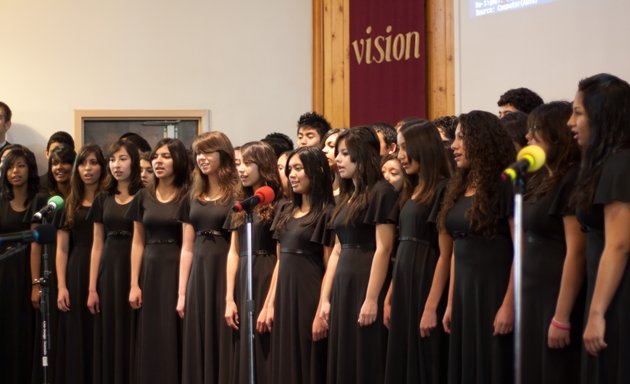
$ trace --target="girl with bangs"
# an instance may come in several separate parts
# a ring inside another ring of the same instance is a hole
[[[22,252],[14,249],[21,244],[9,243],[0,246],[0,270],[0,341],[0,382],[15,383],[30,382],[33,359],[33,345],[42,347],[38,339],[33,344],[33,311],[30,303],[31,281],[29,270],[29,260],[27,256],[30,252],[32,257],[39,257],[39,246],[26,247]],[[30,230],[31,226],[29,214],[33,209],[39,181],[35,157],[31,150],[16,144],[5,147],[0,172],[2,179],[0,183],[0,234]],[[37,361],[34,366],[40,369]],[[35,357],[39,354],[35,349]]]
[[[183,383],[225,383],[229,381],[232,358],[231,340],[232,332],[224,320],[226,291],[226,266],[231,234],[223,228],[239,190],[239,182],[233,155],[234,150],[230,141],[226,135],[217,131],[205,133],[195,139],[192,145],[195,166],[190,196],[183,200],[178,214],[183,226],[183,241],[179,272],[179,292],[176,309],[183,322]]]
[[[278,241],[278,260],[266,302],[267,312],[266,326],[272,333],[272,383],[325,383],[326,363],[326,328],[317,314],[317,309],[322,280],[334,240],[331,232],[327,225],[334,208],[334,200],[331,181],[332,177],[325,154],[318,147],[301,147],[289,154],[285,173],[290,183],[289,196],[290,200],[276,217],[273,227],[275,237]]]
[[[531,176],[527,182],[527,190],[524,197],[523,218],[524,242],[522,266],[522,307],[526,309],[522,314],[522,380],[526,383],[577,383],[580,378],[580,334],[582,326],[584,299],[583,283],[585,279],[585,238],[570,202],[579,168],[580,151],[573,138],[567,122],[571,114],[571,104],[567,102],[554,102],[538,106],[529,114],[527,139],[529,145],[537,145],[546,152],[545,166]]]
[[[275,200],[270,204],[258,205],[253,212],[252,235],[252,292],[255,305],[253,321],[266,319],[265,298],[269,288],[276,260],[276,241],[272,238],[271,225],[278,205],[277,200],[282,197],[281,183],[278,172],[276,156],[271,146],[262,142],[249,142],[240,148],[241,161],[237,168],[243,190],[242,198],[247,198],[253,195],[256,190],[265,185],[271,187],[275,193]],[[232,383],[247,383],[249,378],[249,359],[247,345],[247,337],[248,321],[246,301],[247,297],[246,283],[247,242],[244,211],[231,214],[226,226],[232,234],[226,269],[227,273],[226,288],[226,302],[225,319],[230,327],[238,332],[235,348],[235,363]],[[254,338],[255,378],[257,383],[271,383],[270,336],[265,328],[260,328],[260,334]]]
[[[388,332],[383,324],[383,305],[387,284],[388,268],[394,242],[399,210],[398,195],[393,186],[383,178],[380,168],[380,142],[374,130],[369,127],[354,127],[339,133],[335,150],[337,167],[341,178],[341,190],[340,199],[332,217],[332,224],[336,237],[322,286],[319,307],[319,316],[328,328],[328,362],[327,383],[383,383]]]
[[[88,144],[81,149],[75,161],[72,172],[70,192],[64,206],[63,214],[57,216],[60,225],[57,234],[57,266],[58,288],[57,306],[60,311],[57,341],[57,366],[55,383],[91,383],[93,374],[93,317],[86,307],[90,272],[90,255],[93,239],[93,226],[87,216],[96,195],[101,191],[106,173],[106,163],[100,148],[96,145]]]
[[[177,302],[178,274],[182,241],[182,226],[178,219],[178,211],[188,189],[189,158],[184,144],[179,139],[163,138],[156,144],[151,156],[155,177],[152,187],[143,189],[135,195],[125,217],[133,220],[133,232],[131,252],[131,273],[129,303],[136,311],[133,315],[136,319],[133,351],[132,382],[143,383],[178,383],[181,379],[181,322],[175,310]]]
[[[88,215],[88,219],[93,222],[93,242],[91,250],[89,289],[87,303],[88,309],[94,315],[94,383],[128,383],[130,379],[131,345],[131,310],[128,299],[131,264],[130,259],[133,228],[133,221],[125,217],[127,211],[135,194],[142,188],[137,147],[131,141],[119,140],[110,146],[108,153],[108,182],[103,191],[96,196]]]
[[[447,157],[438,129],[430,122],[425,121],[403,125],[398,134],[398,159],[410,181],[411,188],[403,188],[401,196],[402,205],[399,221],[399,242],[390,287],[386,301],[386,307],[390,305],[389,333],[385,383],[442,383],[446,381],[448,356],[448,340],[443,330],[437,326],[445,310],[447,298],[443,293],[448,281],[452,248],[452,238],[444,231],[439,233],[436,224],[443,196],[450,172]]]
[[[479,384],[510,383],[514,381],[513,354],[514,296],[511,270],[513,255],[512,235],[513,225],[513,199],[511,182],[501,179],[502,172],[515,158],[515,148],[510,138],[495,115],[480,110],[461,115],[452,147],[457,170],[447,186],[442,209],[438,217],[438,227],[440,231],[446,230],[454,240],[454,257],[451,264],[449,299],[443,322],[446,331],[450,333],[448,383],[475,383]],[[492,153],[492,159],[488,159],[488,153]]]

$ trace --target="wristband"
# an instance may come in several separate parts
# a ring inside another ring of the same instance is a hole
[[[568,331],[571,329],[571,325],[569,324],[564,324],[557,321],[553,318],[552,317],[551,324],[551,325],[560,330]]]

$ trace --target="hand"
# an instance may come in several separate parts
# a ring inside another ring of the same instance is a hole
[[[428,310],[425,308],[422,315],[419,325],[420,331],[420,336],[424,338],[425,337],[429,337],[431,333],[437,326],[437,315],[436,311]]]
[[[552,349],[558,349],[566,347],[570,344],[570,330],[564,330],[560,329],[552,324],[550,324],[548,330],[548,347]]]
[[[270,331],[269,330],[266,324],[267,310],[266,306],[265,308],[264,306],[261,310],[257,319],[256,325],[256,329],[258,333],[263,334]]]
[[[39,284],[36,284],[32,286],[31,297],[31,301],[32,305],[35,309],[39,309],[41,293]]]
[[[141,289],[137,286],[130,288],[129,301],[130,305],[133,309],[137,309],[141,308],[142,304],[142,293]]]
[[[181,294],[178,295],[178,300],[176,306],[176,310],[180,318],[182,319],[184,318],[185,304],[185,295]]]
[[[266,326],[270,333],[272,330],[274,319],[275,314],[274,313],[274,306],[272,305],[267,308],[267,312],[266,321],[265,319]]]
[[[389,300],[385,300],[384,305],[383,312],[384,310],[383,318],[383,322],[385,326],[389,329],[391,324],[391,304],[387,301]]]
[[[323,323],[323,324],[327,330],[329,327],[330,307],[330,302],[326,301],[322,301],[319,312],[317,315]]]
[[[607,347],[607,343],[604,341],[606,322],[603,315],[591,314],[590,313],[583,336],[584,342],[584,346],[587,352],[596,357],[601,350]]]
[[[70,297],[69,292],[67,288],[59,288],[58,294],[57,305],[60,311],[67,312],[70,310]]]
[[[239,319],[237,307],[234,301],[233,300],[226,303],[225,318],[227,323],[229,327],[235,330],[239,330]]]
[[[447,306],[447,307],[444,314],[442,322],[443,327],[446,333],[449,334],[451,333],[451,315],[452,315],[450,306]]]
[[[92,314],[95,314],[100,313],[100,302],[98,294],[96,291],[89,291],[88,296],[87,302],[87,306],[89,310]]]
[[[511,333],[513,329],[514,323],[514,310],[513,306],[509,305],[501,305],[496,315],[493,323],[494,329],[493,335],[503,335]]]
[[[321,317],[321,316],[316,315],[313,321],[312,328],[312,335],[313,341],[319,341],[327,337],[328,327],[327,325]]]
[[[363,304],[361,308],[359,316],[358,321],[359,326],[367,326],[375,322],[377,316],[378,304],[374,301],[366,299]]]

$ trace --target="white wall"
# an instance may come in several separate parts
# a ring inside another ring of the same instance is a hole
[[[477,17],[471,17],[468,8],[469,0],[454,0],[456,13],[456,104],[458,112],[466,112],[477,108],[497,113],[498,108],[496,103],[502,93],[511,88],[525,86],[535,91],[546,101],[561,99],[571,101],[575,94],[579,79],[601,72],[609,72],[630,82],[630,7],[630,0],[564,0],[532,6],[515,11]]]
[[[272,131],[284,132],[294,139],[298,116],[312,107],[311,1],[289,0],[251,1],[167,0],[99,1],[66,0],[49,2],[36,2],[20,0],[0,0],[0,48],[0,98],[13,109],[13,125],[8,135],[10,141],[27,145],[39,155],[39,163],[49,135],[59,129],[74,133],[74,109],[210,109],[210,129],[225,131],[236,146],[260,138]]]

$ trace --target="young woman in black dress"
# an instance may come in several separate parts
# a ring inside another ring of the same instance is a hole
[[[511,182],[501,180],[501,173],[515,158],[515,148],[510,138],[495,115],[480,110],[460,115],[455,139],[452,145],[457,170],[448,184],[438,222],[440,230],[446,230],[454,239],[454,252],[449,293],[449,302],[443,321],[446,330],[450,331],[448,383],[509,383],[513,381],[513,346],[514,300],[511,271],[513,254],[512,233],[513,199]]]
[[[579,381],[581,319],[583,315],[584,298],[579,299],[585,276],[585,239],[573,209],[569,207],[570,196],[573,191],[579,165],[579,150],[566,123],[571,115],[571,104],[567,102],[554,102],[538,106],[528,115],[528,144],[540,146],[546,153],[545,166],[533,175],[527,182],[523,212],[524,245],[522,263],[522,368],[522,379],[524,383],[575,383]]]
[[[130,258],[133,229],[133,221],[124,217],[134,195],[143,187],[140,178],[138,149],[131,141],[119,140],[110,146],[108,153],[108,183],[103,192],[97,195],[88,214],[88,218],[93,224],[93,242],[91,252],[89,288],[87,303],[88,309],[94,315],[94,383],[128,383],[130,379],[131,311],[128,301],[130,274]]]
[[[587,294],[586,325],[583,337],[585,348],[589,355],[583,368],[583,383],[630,383],[630,329],[628,325],[630,317],[630,265],[627,260],[630,253],[630,149],[630,86],[627,82],[609,74],[600,74],[581,80],[573,104],[573,111],[569,124],[582,151],[582,160],[574,197],[579,221],[587,231]]]
[[[448,340],[443,330],[437,326],[445,308],[447,295],[443,293],[449,278],[452,249],[452,239],[443,231],[438,239],[436,223],[445,187],[450,173],[447,155],[436,127],[427,121],[404,125],[398,133],[399,160],[405,173],[411,180],[411,190],[403,189],[401,197],[403,201],[399,223],[399,242],[389,293],[390,316],[385,383],[443,383],[446,379]]]
[[[56,382],[61,383],[91,383],[93,375],[93,318],[86,305],[89,285],[90,263],[90,255],[93,237],[93,227],[86,217],[95,197],[101,191],[106,173],[106,163],[100,148],[95,145],[85,145],[77,156],[72,172],[70,194],[66,200],[62,216],[58,215],[60,228],[57,232],[57,259],[58,290],[57,305],[60,311],[58,328]]]
[[[33,344],[40,347],[41,343],[33,343],[33,311],[30,303],[31,283],[28,254],[32,251],[28,247],[18,252],[9,250],[21,244],[9,243],[0,246],[0,257],[6,257],[0,261],[0,332],[0,383],[24,383],[30,381],[33,358]],[[0,234],[29,230],[30,226],[29,213],[38,189],[37,165],[34,154],[25,147],[18,145],[9,145],[2,154],[6,156],[0,169],[2,177],[0,184]]]
[[[278,200],[282,197],[281,184],[278,173],[276,156],[271,146],[262,142],[250,142],[240,148],[241,161],[237,168],[243,189],[243,198],[251,197],[256,190],[264,185],[271,187],[275,193],[275,200],[271,204],[259,205],[254,209],[252,228],[252,292],[255,305],[253,320],[266,318],[265,300],[270,284],[276,260],[276,242],[272,236],[271,227]],[[238,332],[234,349],[234,374],[231,379],[236,383],[246,383],[249,379],[249,360],[246,334],[248,329],[246,280],[247,244],[245,217],[244,212],[232,214],[225,226],[232,231],[232,235],[226,269],[226,303],[225,318],[229,326]],[[263,333],[257,334],[254,340],[255,377],[256,383],[271,383],[270,335],[262,328]]]
[[[324,153],[316,147],[301,147],[288,154],[286,173],[290,186],[289,198],[290,202],[284,205],[281,212],[277,215],[273,226],[274,236],[278,241],[279,257],[266,304],[267,310],[266,326],[271,330],[272,378],[272,383],[321,383],[325,381],[326,367],[326,344],[323,340],[325,331],[317,312],[322,280],[334,240],[331,230],[326,228],[334,207],[334,200],[332,192],[332,176]]]
[[[328,263],[320,298],[319,315],[328,326],[328,357],[327,382],[332,383],[382,383],[384,379],[385,358],[387,342],[387,331],[383,323],[383,304],[388,282],[386,278],[394,241],[399,211],[398,204],[398,195],[393,186],[383,179],[380,168],[380,142],[374,130],[369,127],[355,127],[339,133],[336,148],[336,161],[341,179],[341,194],[331,222],[336,236],[334,247]]]
[[[151,155],[152,165],[156,179],[151,188],[142,190],[134,196],[126,216],[134,221],[131,255],[131,288],[129,294],[129,303],[137,312],[131,316],[136,317],[134,347],[133,345],[132,382],[141,383],[178,383],[181,379],[181,322],[176,310],[179,268],[182,239],[182,226],[178,219],[179,206],[187,194],[188,182],[189,158],[184,144],[178,139],[164,138],[157,143]]]
[[[233,156],[234,152],[231,142],[224,133],[213,131],[201,135],[194,140],[192,147],[195,165],[190,196],[183,200],[179,213],[179,219],[183,224],[183,241],[179,272],[179,293],[177,303],[177,311],[183,320],[183,368],[182,383],[225,383],[229,381],[232,358],[232,331],[225,322],[226,272],[227,255],[230,243],[230,232],[222,229],[239,190],[239,182]]]

